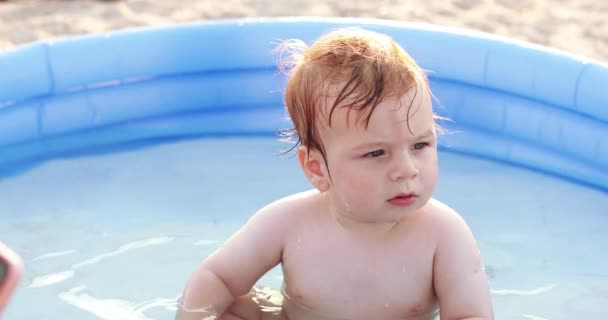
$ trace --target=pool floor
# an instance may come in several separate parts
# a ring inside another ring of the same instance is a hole
[[[5,313],[5,319],[174,319],[174,303],[197,264],[243,224],[257,209],[277,198],[310,188],[294,158],[279,157],[279,153],[290,146],[271,138],[220,138],[183,141],[124,152],[49,161],[16,176],[1,178],[0,184],[0,239],[23,256],[26,268],[23,281]],[[526,170],[441,151],[439,186],[435,197],[459,211],[477,237],[490,281],[496,319],[607,319],[608,291],[608,194]],[[280,269],[275,268],[260,280],[259,284],[278,288],[282,280]]]

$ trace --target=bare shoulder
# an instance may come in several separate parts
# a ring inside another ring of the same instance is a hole
[[[434,230],[438,231],[438,235],[447,236],[453,232],[458,230],[465,231],[469,231],[466,222],[458,212],[444,203],[436,199],[431,199],[424,208],[424,215],[426,222],[431,224]],[[447,234],[446,234],[447,231],[453,231]]]
[[[459,216],[457,212],[446,204],[432,197],[427,204],[426,209],[434,218],[441,218],[445,219],[456,218],[453,216]]]
[[[263,220],[267,223],[283,228],[288,228],[302,219],[316,207],[318,207],[320,197],[320,193],[315,190],[310,190],[286,196],[270,203],[259,210],[251,219],[252,221],[257,220]]]

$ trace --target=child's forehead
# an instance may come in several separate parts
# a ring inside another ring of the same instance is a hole
[[[321,125],[330,129],[353,131],[369,131],[370,126],[385,125],[391,122],[399,122],[405,125],[411,125],[410,120],[417,122],[433,121],[432,112],[432,105],[428,88],[424,83],[417,83],[401,94],[397,93],[389,94],[384,97],[375,105],[368,105],[363,108],[352,107],[351,103],[353,99],[361,99],[361,97],[354,95],[345,98],[341,104],[335,105],[336,93],[338,89],[334,88],[330,89],[319,106],[322,110],[319,110]]]
[[[417,98],[413,99],[409,98],[397,99],[384,99],[375,109],[366,124],[364,111],[343,109],[334,114],[331,127],[325,126],[322,138],[339,143],[351,142],[353,143],[402,141],[403,139],[412,140],[430,131],[435,131],[432,106],[429,99]]]

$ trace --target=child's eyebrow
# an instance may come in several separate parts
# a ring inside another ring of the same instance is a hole
[[[360,144],[353,148],[353,150],[357,151],[364,150],[368,150],[377,147],[381,147],[387,144],[387,143],[380,141],[376,142],[371,142]],[[413,137],[412,141],[416,141],[433,136],[435,132],[434,128],[431,128],[421,134],[417,136]]]
[[[383,144],[379,142],[370,142],[372,143],[367,143],[356,146],[353,150],[357,151],[368,150],[377,147],[381,147]]]
[[[432,136],[435,132],[434,128],[430,128],[432,129],[429,129],[423,133],[419,135],[414,137],[414,140],[418,140],[424,138]]]

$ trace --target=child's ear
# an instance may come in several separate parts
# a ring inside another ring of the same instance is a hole
[[[328,172],[320,152],[316,150],[312,150],[302,145],[298,150],[298,158],[300,165],[304,172],[304,173],[313,186],[321,192],[325,192],[329,190],[330,184],[330,180],[326,173]]]

